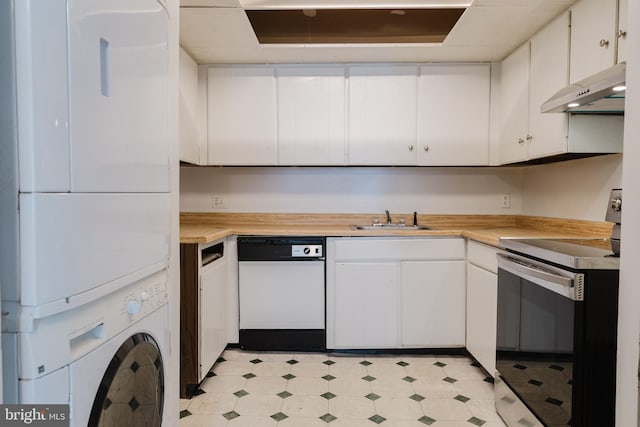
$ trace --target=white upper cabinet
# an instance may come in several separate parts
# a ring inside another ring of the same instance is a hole
[[[286,165],[341,165],[345,163],[345,143],[346,139],[345,116],[345,68],[341,66],[290,66],[277,68],[278,163]]]
[[[417,125],[417,66],[407,65],[355,65],[349,67],[349,117],[348,121],[349,149],[349,165],[416,165]]]
[[[503,164],[526,160],[527,156],[526,146],[528,126],[529,79],[530,44],[526,42],[503,61],[501,66],[500,119],[500,160]]]
[[[530,42],[530,64],[528,134],[529,139],[526,141],[528,158],[537,158],[564,152],[567,148],[568,115],[560,113],[548,114],[541,113],[541,105],[559,90],[567,86],[568,82],[569,58],[569,14],[565,12],[534,36]]]
[[[186,162],[198,165],[206,163],[206,69],[199,67],[186,51],[180,49],[179,63],[180,67],[179,102],[179,131],[180,161]],[[202,76],[200,70],[205,70],[204,76]]]
[[[267,66],[223,66],[208,68],[208,165],[275,165],[277,161],[276,104],[276,91],[275,68]]]
[[[567,150],[568,114],[541,114],[541,104],[555,93],[567,85],[569,64],[569,15],[565,12],[553,21],[503,61],[502,65],[500,110],[501,114],[500,157],[502,163],[512,163],[562,153]]]
[[[617,63],[626,62],[627,56],[627,34],[628,28],[627,24],[628,18],[628,0],[618,0],[618,21],[617,42]]]
[[[490,100],[490,64],[430,64],[421,67],[418,96],[418,130],[417,163],[421,165],[487,165],[489,161],[489,122]]]
[[[581,0],[574,5],[571,10],[571,58],[570,83],[576,82],[614,65],[617,40],[617,0]]]

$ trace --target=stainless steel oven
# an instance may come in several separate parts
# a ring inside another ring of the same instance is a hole
[[[508,426],[599,427],[615,425],[615,389],[619,260],[612,252],[609,240],[504,239],[500,243],[509,253],[498,255],[498,300],[496,368],[496,408]]]

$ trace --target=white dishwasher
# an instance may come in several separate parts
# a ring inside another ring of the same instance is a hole
[[[317,351],[326,349],[325,306],[325,260],[324,253],[325,237],[278,237],[248,236],[238,238],[240,331],[239,342],[241,348],[252,350],[274,350]]]

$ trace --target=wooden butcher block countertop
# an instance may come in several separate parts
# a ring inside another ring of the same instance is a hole
[[[498,247],[500,238],[529,238],[533,237],[550,238],[564,237],[569,238],[583,237],[598,238],[606,238],[610,236],[612,223],[514,215],[418,215],[418,224],[431,228],[427,230],[390,230],[386,229],[364,230],[353,229],[353,225],[371,225],[375,217],[384,222],[384,214],[297,214],[223,213],[181,213],[180,242],[194,244],[207,243],[232,235],[276,235],[325,236],[329,237],[342,236],[460,236]],[[391,215],[394,223],[403,217],[406,224],[413,224],[413,214]]]

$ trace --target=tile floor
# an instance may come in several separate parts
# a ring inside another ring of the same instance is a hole
[[[358,355],[342,354],[249,352],[233,349],[225,351],[194,397],[180,401],[180,427],[200,426],[293,427],[321,426],[336,427],[372,427],[376,426],[415,427],[433,426],[440,427],[505,427],[494,408],[493,385],[486,377],[485,373],[467,357],[420,355]]]
[[[531,408],[544,421],[551,425],[571,425],[571,412],[572,380],[573,366],[569,363],[522,360],[522,359],[513,360],[501,359],[498,363],[498,369],[510,380],[510,384],[517,393],[527,399]]]

